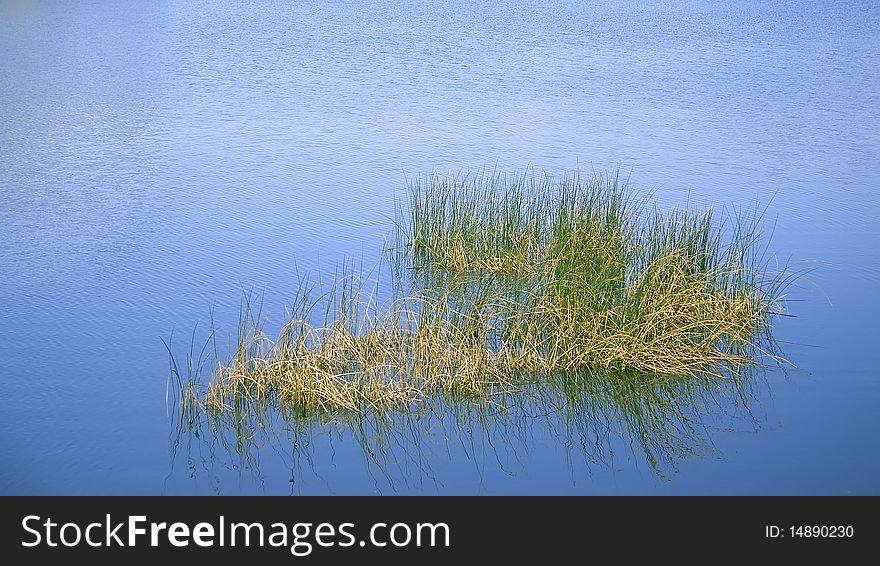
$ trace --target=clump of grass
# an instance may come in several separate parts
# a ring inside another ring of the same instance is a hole
[[[734,216],[728,224],[717,222],[712,211],[644,211],[619,175],[596,174],[585,178],[577,174],[555,182],[530,176],[455,177],[431,176],[412,184],[408,216],[398,214],[398,245],[410,255],[414,270],[525,277],[528,290],[504,317],[508,364],[533,370],[574,371],[586,366],[615,370],[636,370],[675,375],[692,375],[733,365],[753,363],[755,350],[769,335],[769,318],[780,311],[783,277],[760,269],[757,245],[760,239],[756,217]]]
[[[314,287],[300,287],[288,320],[274,341],[264,331],[260,308],[250,297],[243,303],[238,331],[229,361],[221,362],[215,353],[216,369],[200,403],[207,411],[224,412],[275,406],[289,414],[364,413],[406,408],[432,394],[478,396],[510,385],[511,379],[492,359],[486,347],[492,328],[483,319],[492,308],[492,295],[462,297],[449,293],[442,296],[398,297],[381,309],[375,304],[376,294],[365,292],[352,274],[339,277],[323,295]],[[195,385],[191,382],[180,392],[186,391],[185,403],[193,404]]]
[[[517,176],[494,171],[490,174],[452,176],[432,175],[415,179],[411,185],[408,207],[398,209],[398,243],[411,248],[414,265],[455,272],[474,271],[527,274],[534,273],[547,258],[550,246],[565,246],[568,237],[579,234],[599,232],[621,228],[615,224],[625,220],[627,215],[618,176],[593,176],[583,184],[579,175],[556,184],[549,176],[537,177],[530,171]]]
[[[400,290],[406,283],[398,280],[389,300],[379,306],[380,290],[368,291],[356,275],[346,270],[324,294],[304,285],[297,291],[289,318],[274,341],[264,333],[260,309],[246,301],[229,361],[219,362],[200,399],[190,381],[186,388],[187,400],[215,413],[276,406],[285,413],[302,415],[379,412],[407,408],[433,394],[484,398],[515,389],[534,377],[579,373],[586,369],[695,377],[724,376],[756,361],[770,337],[770,318],[779,311],[786,277],[760,270],[758,221],[755,217],[735,216],[725,225],[711,212],[644,210],[618,175],[572,175],[559,180],[527,174],[512,175],[430,176],[414,181],[407,206],[399,208],[397,223],[398,263],[410,265],[409,291]]]

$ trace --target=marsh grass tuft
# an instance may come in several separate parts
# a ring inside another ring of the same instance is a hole
[[[410,254],[413,270],[479,274],[489,278],[503,276],[525,278],[524,293],[501,315],[505,347],[511,363],[546,371],[573,371],[588,365],[610,370],[635,370],[685,376],[753,362],[756,349],[769,338],[769,319],[780,311],[785,275],[766,271],[760,263],[758,217],[739,214],[718,222],[713,211],[673,211],[645,210],[618,174],[583,177],[577,173],[556,181],[546,177],[500,175],[451,177],[434,175],[416,181],[410,189],[409,214],[398,214],[397,247]]]
[[[660,211],[642,206],[618,174],[570,175],[559,180],[531,173],[508,175],[495,172],[490,175],[428,176],[416,179],[397,211],[395,250],[391,255],[397,277],[389,299],[380,304],[380,289],[368,289],[354,269],[343,270],[327,289],[301,284],[282,331],[273,340],[264,332],[260,306],[250,299],[243,304],[237,338],[225,363],[216,350],[213,377],[200,391],[193,379],[176,379],[185,403],[219,413],[276,407],[287,415],[360,414],[406,409],[432,395],[485,399],[521,388],[524,383],[593,369],[625,375],[640,373],[697,378],[724,378],[770,354],[770,318],[780,312],[788,275],[762,269],[758,215],[730,215],[721,222],[712,211]]]

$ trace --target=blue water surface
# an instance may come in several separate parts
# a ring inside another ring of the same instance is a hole
[[[0,466],[0,494],[354,493],[512,494],[880,494],[880,374],[877,369],[880,183],[880,7],[875,1],[593,1],[589,2],[309,1],[30,2],[19,0],[0,4]],[[345,257],[373,263],[391,232],[395,200],[414,176],[433,171],[522,170],[551,172],[622,168],[634,188],[648,192],[663,206],[766,207],[767,257],[809,273],[788,290],[788,317],[775,320],[775,333],[790,364],[767,371],[740,414],[707,423],[700,440],[655,470],[624,435],[609,440],[613,449],[599,457],[587,455],[571,432],[535,418],[498,425],[415,426],[376,464],[347,429],[330,424],[257,446],[258,463],[191,437],[173,450],[176,429],[166,399],[169,359],[163,340],[185,351],[194,328],[205,328],[212,309],[220,332],[234,332],[243,289],[260,293],[270,323],[280,321],[302,274],[331,274]]]

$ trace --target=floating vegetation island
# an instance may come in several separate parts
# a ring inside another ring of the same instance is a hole
[[[408,197],[398,204],[393,243],[388,252],[395,276],[392,290],[367,287],[357,273],[347,272],[321,287],[303,285],[296,291],[289,318],[277,337],[265,335],[259,310],[250,300],[243,309],[236,343],[227,359],[216,362],[209,383],[201,384],[191,373],[172,366],[184,413],[202,409],[214,414],[273,408],[290,417],[370,413],[407,409],[432,396],[490,399],[567,376],[631,379],[728,379],[744,368],[774,359],[770,320],[782,311],[783,292],[791,277],[783,271],[769,271],[763,262],[758,216],[730,215],[720,220],[712,211],[662,211],[638,201],[618,174],[573,174],[557,179],[526,174],[493,174],[420,177],[410,184]]]

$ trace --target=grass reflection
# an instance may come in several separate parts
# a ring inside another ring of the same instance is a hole
[[[502,391],[490,398],[442,393],[399,411],[316,413],[286,410],[277,405],[241,405],[227,411],[190,410],[177,405],[172,455],[176,465],[186,461],[191,477],[216,481],[218,492],[226,488],[220,479],[231,472],[252,483],[258,490],[285,491],[282,485],[266,485],[261,466],[264,458],[280,459],[290,471],[290,493],[307,493],[316,490],[344,490],[345,486],[320,485],[323,475],[331,479],[339,473],[332,465],[354,466],[371,478],[377,492],[441,492],[449,479],[444,471],[451,459],[459,469],[472,466],[475,474],[505,473],[512,476],[526,468],[533,452],[546,449],[549,442],[573,461],[573,469],[611,469],[617,461],[633,458],[662,478],[674,472],[680,460],[711,453],[713,431],[736,425],[757,426],[761,418],[753,416],[754,407],[760,405],[761,370],[750,368],[722,379],[710,374],[701,379],[630,373],[625,375],[585,370],[579,373],[524,377],[519,388]]]

